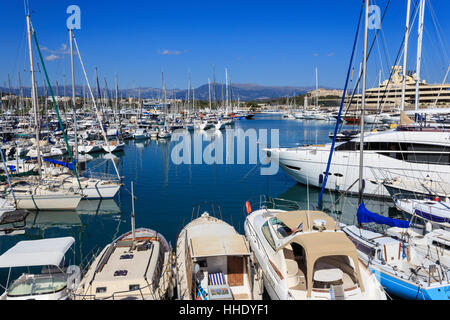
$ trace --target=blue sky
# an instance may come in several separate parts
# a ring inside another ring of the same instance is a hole
[[[315,68],[319,68],[319,85],[331,87],[343,87],[361,3],[357,0],[329,1],[325,0],[269,1],[262,0],[220,1],[179,1],[35,0],[28,0],[32,11],[32,20],[45,56],[50,60],[46,62],[52,82],[58,81],[62,85],[66,74],[68,84],[70,77],[70,60],[67,54],[68,36],[66,28],[66,8],[73,3],[81,7],[81,30],[76,31],[77,40],[92,84],[95,75],[94,68],[98,66],[101,84],[106,76],[110,88],[114,87],[114,75],[118,75],[120,88],[144,86],[160,87],[162,70],[165,74],[167,88],[186,88],[190,71],[193,87],[207,83],[215,64],[217,82],[224,80],[224,69],[228,68],[231,80],[235,83],[254,83],[264,85],[310,86],[315,84]],[[29,84],[29,68],[25,27],[24,0],[0,0],[0,86],[4,85],[10,73],[13,86],[17,85],[19,71],[24,85]],[[449,63],[450,0],[429,0],[433,11],[428,7],[425,24],[423,75],[429,82],[442,82]],[[389,62],[393,63],[403,35],[406,11],[406,0],[392,0],[383,27],[382,38],[377,44],[369,65],[369,85],[376,83],[380,65],[387,76]],[[417,25],[414,25],[410,50],[409,69],[415,69]],[[388,0],[372,1],[384,9]],[[362,47],[360,38],[357,59],[357,66],[361,58]],[[441,40],[437,36],[436,27],[431,13],[435,14]],[[81,83],[81,72],[77,64],[77,84]]]

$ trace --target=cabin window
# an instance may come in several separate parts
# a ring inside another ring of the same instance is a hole
[[[107,289],[106,287],[97,287],[96,289],[96,293],[106,293]]]
[[[432,241],[432,244],[439,248],[442,248],[446,250],[450,250],[450,246],[436,241]]]
[[[273,250],[277,249],[276,248],[275,243],[270,231],[269,226],[267,221],[261,228],[261,230],[268,243],[269,243]]]
[[[369,257],[373,258],[375,255],[375,249],[360,242],[353,238],[350,238],[356,247],[357,250],[363,253]]]
[[[132,284],[130,285],[129,286],[129,291],[135,291],[140,289],[140,285],[138,284]]]

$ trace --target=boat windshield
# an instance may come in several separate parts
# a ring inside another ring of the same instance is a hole
[[[24,278],[20,278],[11,285],[8,291],[8,297],[18,297],[40,295],[55,293],[65,289],[67,285],[67,281],[66,277],[62,273],[57,275],[49,275],[27,276]]]
[[[282,222],[278,219],[276,218],[272,218],[271,217],[270,222],[276,232],[276,234],[279,239],[283,239],[292,234],[292,230],[288,227]]]

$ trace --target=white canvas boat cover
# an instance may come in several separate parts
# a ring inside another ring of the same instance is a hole
[[[13,247],[0,256],[0,268],[22,267],[31,266],[45,266],[47,265],[58,266],[62,260],[67,251],[76,240],[72,237],[65,237],[63,238],[58,238],[27,241],[22,241],[18,243]]]

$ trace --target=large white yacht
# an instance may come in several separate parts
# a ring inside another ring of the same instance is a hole
[[[262,270],[265,288],[271,299],[278,300],[385,300],[386,296],[380,284],[368,268],[359,260],[356,248],[331,217],[321,211],[287,211],[263,207],[252,212],[249,203],[247,203],[248,215],[245,222],[245,232],[257,262],[255,267]]]
[[[439,181],[450,181],[450,132],[435,130],[422,130],[418,129],[404,130],[396,130],[368,133],[364,134],[364,170],[363,175],[365,179],[363,194],[370,196],[389,197],[389,193],[380,181],[399,176],[405,176],[413,179]],[[279,164],[281,168],[297,182],[317,187],[322,187],[332,144],[312,145],[295,148],[289,148],[267,149],[266,152],[270,158]],[[359,193],[358,187],[360,155],[359,148],[359,137],[347,142],[336,144],[331,162],[326,189],[337,191],[349,191],[349,193]]]

